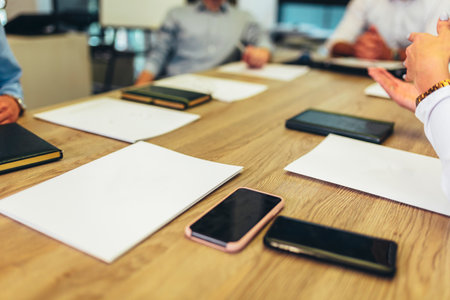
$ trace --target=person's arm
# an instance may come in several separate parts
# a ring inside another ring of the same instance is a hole
[[[23,110],[23,108],[16,99],[22,99],[23,97],[22,89],[20,84],[21,70],[8,45],[3,27],[0,25],[0,67],[1,65],[0,74],[0,124],[3,124],[17,121],[20,114]]]
[[[151,50],[146,60],[146,63],[144,69],[138,77],[135,83],[137,85],[148,83],[154,80],[162,71],[166,64],[170,54],[176,47],[176,41],[178,29],[178,25],[176,19],[174,10],[169,12],[157,34],[154,46]]]
[[[354,56],[354,51],[353,46],[359,36],[364,32],[364,28],[367,26],[365,17],[366,13],[366,5],[364,0],[352,0],[347,6],[344,16],[331,36],[326,43],[326,47],[329,51],[331,56]]]
[[[247,46],[242,56],[242,60],[247,63],[248,66],[252,68],[260,68],[270,61],[271,52],[273,47],[267,34],[255,20],[250,16],[248,16],[248,20],[241,37],[243,43]]]
[[[391,49],[380,34],[375,26],[370,26],[368,30],[359,36],[354,44],[347,42],[338,42],[333,45],[331,50],[332,56],[353,56],[358,58],[384,60],[404,60],[406,56],[405,49]]]
[[[366,59],[393,60],[403,60],[405,57],[405,49],[391,49],[387,44],[384,39],[379,33],[376,27],[368,23],[368,16],[371,12],[371,7],[367,1],[363,0],[353,0],[348,5],[344,16],[335,31],[326,43],[330,56],[348,56]]]
[[[447,129],[450,128],[450,86],[442,86],[445,84],[450,84],[450,73],[448,68],[450,60],[450,22],[448,14],[444,14],[438,22],[437,29],[438,37],[428,34],[413,33],[410,37],[412,43],[407,49],[407,58],[405,64],[408,70],[404,80],[413,81],[416,88],[422,95],[417,98],[416,116],[424,123],[424,129],[427,137],[442,162],[443,172],[442,183],[444,191],[450,200],[450,136]]]
[[[450,199],[450,137],[448,130],[450,127],[450,86],[439,89],[431,94],[416,107],[416,117],[423,122],[425,134],[442,162],[443,172],[442,183],[444,191]]]

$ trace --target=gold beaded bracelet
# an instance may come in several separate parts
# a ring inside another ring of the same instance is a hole
[[[439,82],[434,85],[429,89],[425,92],[417,97],[416,100],[416,108],[422,100],[429,95],[435,91],[441,88],[446,86],[450,86],[450,79],[446,79]]]

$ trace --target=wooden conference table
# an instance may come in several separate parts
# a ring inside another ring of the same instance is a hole
[[[0,299],[289,299],[450,299],[450,218],[336,185],[284,172],[283,168],[318,145],[325,137],[285,129],[284,123],[286,119],[309,107],[396,122],[394,133],[383,145],[426,155],[436,156],[424,135],[422,125],[412,113],[402,109],[391,101],[364,96],[363,89],[372,82],[367,78],[315,70],[289,83],[209,72],[204,74],[268,84],[269,90],[255,97],[234,103],[213,102],[188,110],[201,115],[201,119],[176,131],[147,141],[195,157],[223,163],[244,166],[244,172],[230,181],[113,263],[108,265],[16,222],[0,215]],[[183,238],[184,227],[201,213],[239,186],[246,186],[282,196],[287,202],[281,214],[309,221],[393,240],[399,245],[396,277],[387,279],[301,257],[278,253],[263,247],[262,239],[267,227],[239,254],[226,254]],[[38,111],[30,111],[18,122],[63,150],[64,160],[0,176],[0,194],[1,198],[61,174],[128,145],[123,142],[55,125],[34,119],[31,115]],[[118,97],[118,91],[107,94]]]

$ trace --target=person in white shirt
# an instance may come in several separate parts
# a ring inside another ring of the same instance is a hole
[[[331,56],[349,56],[366,59],[393,60],[404,60],[406,47],[411,43],[408,40],[408,34],[412,32],[426,32],[431,34],[435,34],[435,23],[441,12],[450,10],[450,0],[351,0],[347,7],[344,17],[326,44]]]
[[[450,124],[450,74],[449,70],[450,56],[450,22],[448,13],[443,13],[438,22],[437,28],[438,36],[431,35],[426,33],[412,33],[409,39],[413,44],[406,49],[406,59],[404,64],[408,68],[405,77],[406,82],[395,78],[384,69],[376,68],[369,69],[369,73],[388,93],[398,104],[414,112],[419,120],[424,123],[425,134],[441,160],[443,169],[442,185],[445,193],[450,201],[450,136],[449,132]]]

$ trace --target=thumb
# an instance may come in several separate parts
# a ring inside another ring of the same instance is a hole
[[[419,33],[414,32],[410,34],[408,38],[409,41],[414,42],[415,39],[417,35],[421,34]]]
[[[445,13],[442,13],[438,21],[437,26],[437,31],[438,35],[442,34],[445,32],[450,32],[450,24],[449,17],[448,13],[444,12]]]
[[[370,26],[368,29],[368,31],[373,33],[378,34],[378,31],[376,27],[377,26],[371,25]]]

